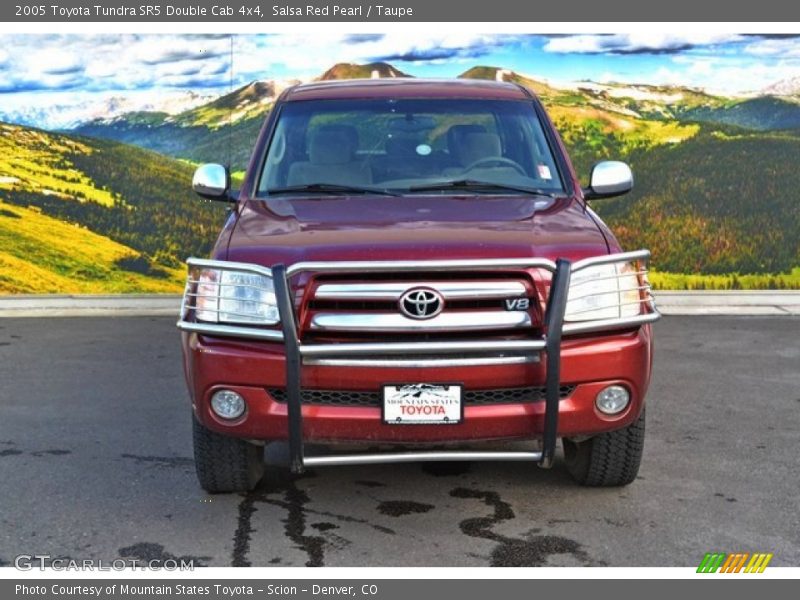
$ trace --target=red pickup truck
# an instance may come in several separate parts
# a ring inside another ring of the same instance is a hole
[[[239,193],[231,191],[228,170],[219,164],[201,165],[192,186],[200,196],[234,203],[209,260],[192,258],[180,318],[186,377],[192,401],[196,469],[202,487],[211,493],[253,489],[263,472],[265,442],[287,440],[291,470],[328,465],[467,460],[519,460],[551,467],[561,437],[566,466],[580,484],[595,486],[627,485],[636,477],[643,449],[646,395],[652,366],[652,322],[658,319],[646,275],[647,251],[625,252],[586,201],[623,194],[632,188],[632,173],[625,163],[604,160],[594,167],[588,188],[581,188],[560,138],[538,99],[528,89],[509,83],[455,80],[378,79],[312,83],[291,87],[280,96],[262,128]],[[305,444],[364,444],[364,451],[306,455]],[[522,440],[526,450],[498,449],[498,442]]]

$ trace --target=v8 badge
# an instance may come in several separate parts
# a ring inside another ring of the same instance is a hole
[[[507,299],[504,301],[505,309],[508,311],[524,311],[530,309],[530,302],[529,298],[514,298],[512,299]]]

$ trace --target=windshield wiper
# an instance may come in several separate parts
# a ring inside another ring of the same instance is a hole
[[[385,189],[359,186],[325,183],[316,183],[274,188],[268,189],[266,194],[270,195],[294,193],[334,194],[373,194],[393,196],[398,196],[399,194]]]
[[[454,190],[468,190],[511,191],[541,196],[553,197],[557,197],[557,193],[536,188],[531,188],[523,186],[517,186],[485,181],[466,179],[461,179],[413,186],[408,189],[412,192],[425,191]]]

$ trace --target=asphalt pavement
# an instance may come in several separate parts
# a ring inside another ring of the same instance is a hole
[[[800,566],[800,470],[800,318],[799,317],[667,317],[657,324],[655,370],[648,401],[646,451],[638,481],[623,489],[586,489],[573,484],[560,461],[551,471],[520,463],[329,467],[295,479],[273,465],[255,493],[207,496],[196,483],[192,458],[189,405],[181,368],[179,341],[173,317],[6,318],[0,321],[0,565],[9,565],[18,554],[43,554],[70,559],[181,558],[212,566],[518,566],[696,566],[706,552],[773,552],[772,566]],[[268,459],[276,464],[286,452],[282,444],[269,446]]]

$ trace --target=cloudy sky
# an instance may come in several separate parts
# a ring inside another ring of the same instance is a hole
[[[454,76],[476,64],[499,66],[557,82],[584,80],[688,85],[730,95],[759,90],[776,82],[800,76],[800,36],[709,34],[656,34],[649,31],[642,34],[589,35],[585,34],[551,36],[459,33],[411,35],[407,32],[390,34],[240,35],[233,39],[233,69],[231,73],[231,39],[227,36],[183,35],[0,35],[0,117],[16,110],[46,109],[121,95],[133,98],[190,90],[201,93],[219,93],[234,86],[256,79],[312,78],[337,62],[387,61],[415,76]]]

